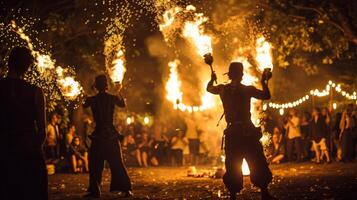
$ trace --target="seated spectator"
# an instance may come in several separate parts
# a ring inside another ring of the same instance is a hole
[[[81,141],[79,137],[74,137],[71,144],[70,149],[70,153],[69,151],[72,169],[74,173],[80,173],[84,171],[87,172],[89,171],[88,164],[88,153],[87,149],[83,146]]]
[[[310,122],[310,131],[311,131],[310,135],[312,140],[313,146],[313,148],[315,152],[315,159],[316,163],[320,163],[324,156],[326,156],[326,159],[329,164],[330,160],[330,157],[328,149],[326,144],[327,138],[326,140],[327,134],[327,125],[325,121],[326,119],[321,116],[320,111],[319,109],[315,108],[312,113],[312,119]]]
[[[284,158],[285,156],[285,147],[281,141],[280,136],[281,138],[281,135],[277,133],[274,133],[272,137],[272,143],[269,147],[268,150],[267,161],[271,164],[280,164]]]
[[[137,146],[136,142],[133,135],[131,134],[130,134],[126,136],[123,142],[124,155],[126,162],[127,165],[130,166],[142,166],[142,163],[140,151]]]
[[[65,137],[65,143],[66,151],[68,154],[71,145],[72,143],[73,138],[76,136],[76,129],[74,124],[70,124],[72,125],[69,125],[68,131]]]
[[[152,156],[152,148],[153,140],[151,139],[146,131],[143,131],[141,135],[141,140],[138,146],[140,152],[142,164],[143,167],[148,167],[148,164],[150,160],[151,165],[156,166],[158,165],[158,162],[156,157]]]
[[[173,160],[173,164],[175,165],[182,166],[183,164],[183,153],[184,149],[188,146],[188,140],[185,136],[182,130],[178,130],[177,135],[172,138],[171,141],[171,149]]]

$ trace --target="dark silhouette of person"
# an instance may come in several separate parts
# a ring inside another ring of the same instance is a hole
[[[48,187],[47,172],[42,150],[42,146],[46,137],[45,132],[45,102],[43,93],[41,89],[23,80],[23,76],[30,66],[35,62],[30,50],[24,47],[14,47],[9,56],[8,65],[9,69],[7,77],[0,80],[0,150],[1,166],[0,171],[1,175],[0,198],[5,200],[12,199],[31,199],[44,200],[48,199]]]
[[[113,117],[115,106],[125,107],[124,99],[120,96],[115,96],[107,93],[107,79],[105,75],[100,75],[95,78],[95,87],[98,91],[98,95],[87,98],[84,104],[85,108],[90,107],[92,111],[94,120],[96,124],[95,130],[90,137],[92,141],[89,152],[89,187],[87,196],[100,197],[101,193],[100,187],[102,178],[102,173],[104,166],[104,161],[107,160],[109,164],[112,178],[111,177],[110,192],[123,192],[125,197],[132,196],[131,187],[131,182],[123,162],[122,153],[120,143],[121,135],[116,130],[113,124]]]
[[[262,86],[263,90],[259,90],[252,86],[246,86],[241,83],[243,75],[243,67],[242,63],[236,62],[230,63],[228,76],[231,81],[229,84],[223,85],[213,85],[217,78],[215,73],[213,72],[210,80],[207,86],[207,91],[213,94],[220,95],[224,110],[227,127],[224,132],[225,138],[225,151],[226,157],[225,162],[226,172],[224,175],[223,180],[225,185],[229,191],[231,199],[236,199],[236,193],[239,193],[243,186],[243,178],[241,169],[243,158],[245,158],[250,168],[250,176],[252,183],[261,189],[261,193],[262,199],[274,199],[268,192],[267,188],[272,179],[272,174],[268,166],[266,159],[264,155],[263,148],[259,140],[261,136],[260,130],[253,125],[251,121],[250,105],[250,101],[252,97],[265,100],[270,98],[270,92],[267,84],[267,80],[262,80]],[[213,59],[209,60],[205,59],[206,63],[212,65]]]

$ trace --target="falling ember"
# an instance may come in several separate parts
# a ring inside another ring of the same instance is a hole
[[[118,82],[122,83],[126,69],[124,65],[124,52],[121,50],[120,49],[116,55],[117,56],[115,60],[112,63],[114,66],[108,69],[109,75],[113,82]]]
[[[245,159],[244,157],[241,168],[242,169],[242,173],[245,177],[246,176],[250,175],[250,170],[248,164]]]
[[[208,53],[212,53],[213,52],[211,42],[211,37],[205,34],[204,33],[203,23],[207,22],[208,18],[203,15],[203,13],[195,13],[194,21],[187,21],[184,26],[183,31],[183,36],[193,43],[197,50],[199,55],[203,56]],[[189,6],[185,9],[195,10],[194,8],[196,7],[192,6]]]

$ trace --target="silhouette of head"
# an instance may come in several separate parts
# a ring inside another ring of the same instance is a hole
[[[98,75],[95,79],[95,88],[100,92],[104,92],[106,91],[108,86],[107,79],[105,75]]]
[[[242,80],[243,76],[243,64],[239,62],[232,62],[229,66],[229,70],[228,75],[229,79],[234,80],[236,80],[240,82]]]
[[[34,58],[31,53],[31,52],[28,48],[24,47],[14,47],[11,51],[9,56],[8,65],[10,74],[11,73],[15,73],[15,74],[20,76],[23,75],[34,62]]]

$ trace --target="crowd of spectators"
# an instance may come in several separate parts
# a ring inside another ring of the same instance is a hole
[[[267,159],[270,164],[278,164],[284,162],[301,162],[312,161],[318,163],[329,163],[334,161],[343,162],[349,162],[354,161],[356,154],[357,128],[357,113],[356,106],[351,104],[341,111],[332,113],[326,108],[314,108],[312,112],[300,111],[293,109],[289,110],[286,115],[275,118],[267,114],[265,118],[265,130],[271,134],[270,144],[265,149]],[[209,164],[213,162],[218,162],[219,158],[208,157],[209,149],[201,137],[203,131],[197,128],[197,127],[192,119],[188,118],[184,120],[185,125],[184,128],[177,128],[168,124],[159,126],[148,126],[137,123],[120,123],[116,125],[117,131],[123,135],[122,148],[123,157],[127,166],[137,167],[160,166],[175,166]],[[47,128],[47,137],[45,145],[46,163],[55,164],[57,168],[75,173],[88,172],[88,137],[84,135],[79,136],[76,131],[76,127],[72,124],[69,124],[66,129],[60,128],[61,120],[61,116],[56,113],[51,113]]]
[[[348,104],[342,111],[332,113],[326,108],[314,108],[311,113],[309,112],[292,109],[284,116],[278,117],[275,119],[266,120],[271,124],[265,124],[268,132],[272,133],[272,141],[266,152],[267,157],[269,162],[276,164],[283,162],[292,162],[312,161],[318,163],[331,163],[332,161],[343,162],[351,162],[355,160],[356,154],[357,130],[356,124],[357,122],[357,107],[352,104]]]

